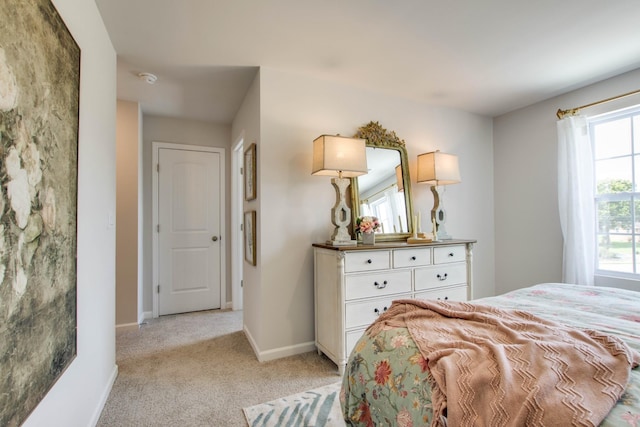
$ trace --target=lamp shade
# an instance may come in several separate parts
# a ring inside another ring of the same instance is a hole
[[[419,155],[417,165],[417,182],[435,185],[447,185],[461,182],[458,159],[456,155],[443,153],[439,151],[435,151]]]
[[[399,193],[404,191],[404,183],[403,178],[401,165],[400,164],[395,167],[396,180]]]
[[[367,173],[366,146],[366,141],[362,139],[328,135],[323,135],[313,140],[313,154],[312,175],[317,175],[340,176],[348,178],[359,176]]]

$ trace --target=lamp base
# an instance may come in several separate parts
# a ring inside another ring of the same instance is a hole
[[[331,209],[332,222],[335,227],[328,243],[337,246],[356,246],[357,242],[351,239],[351,236],[346,227],[351,223],[351,210],[346,202],[346,190],[351,182],[351,179],[338,177],[331,180],[333,186],[336,192],[336,205]]]
[[[327,243],[328,245],[339,246],[357,246],[357,240],[328,240]]]
[[[452,237],[447,233],[445,228],[446,218],[446,212],[440,200],[441,198],[439,194],[436,186],[430,187],[434,197],[434,205],[431,211],[431,217],[436,227],[433,233],[434,235],[434,241],[452,240]]]

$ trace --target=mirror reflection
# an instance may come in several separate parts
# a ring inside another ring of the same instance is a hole
[[[369,215],[377,217],[381,223],[382,233],[408,233],[408,225],[406,212],[405,196],[403,192],[404,186],[402,180],[402,168],[400,154],[397,150],[373,147],[366,147],[368,173],[357,178],[358,184],[359,206],[360,216]]]

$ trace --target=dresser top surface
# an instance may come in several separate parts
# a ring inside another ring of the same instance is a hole
[[[356,246],[336,246],[324,243],[315,243],[311,246],[315,247],[339,251],[353,251],[379,249],[395,249],[421,247],[431,247],[451,245],[462,244],[472,244],[477,242],[476,240],[462,239],[451,239],[449,240],[444,240],[436,242],[414,243],[410,244],[404,241],[387,241],[377,242],[373,245],[365,245],[360,243]]]

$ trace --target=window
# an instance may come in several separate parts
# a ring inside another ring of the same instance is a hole
[[[374,194],[363,200],[360,209],[361,215],[372,215],[377,217],[381,225],[381,233],[399,233],[408,230],[407,225],[402,223],[402,218],[406,212],[405,205],[404,193],[399,191],[396,183]]]
[[[597,117],[589,121],[594,154],[597,256],[596,272],[640,278],[640,106],[635,108]]]

